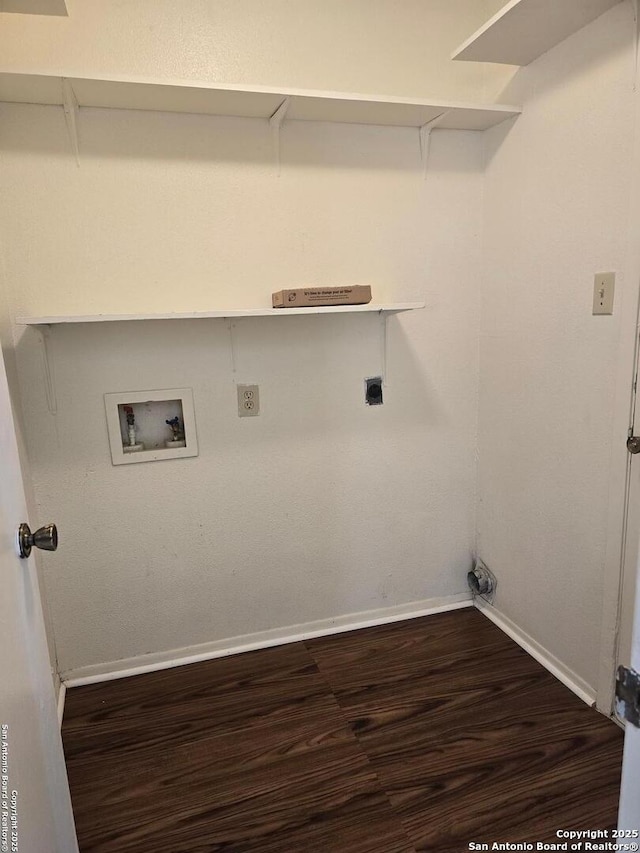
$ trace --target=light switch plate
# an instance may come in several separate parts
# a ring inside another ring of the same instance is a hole
[[[254,417],[259,415],[259,389],[258,385],[237,385],[238,409],[238,417]]]
[[[609,315],[613,314],[615,287],[615,272],[609,272],[607,273],[597,273],[594,278],[593,309],[593,315]]]

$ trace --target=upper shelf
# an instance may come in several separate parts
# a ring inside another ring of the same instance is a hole
[[[82,78],[2,72],[0,76],[0,101],[52,105],[65,105],[64,80],[69,82],[79,107],[87,107],[148,110],[228,116],[270,118],[287,99],[286,120],[322,121],[393,126],[420,127],[439,118],[437,126],[446,129],[484,130],[520,113],[522,108],[505,105],[485,105],[394,97],[283,88],[277,90],[264,87],[174,82],[170,83],[147,80],[126,80],[110,78]]]
[[[525,66],[576,31],[586,25],[617,4],[621,0],[511,0],[452,54],[452,59],[469,61],[498,63]]]
[[[299,308],[267,308],[178,313],[107,314],[28,317],[16,317],[16,324],[28,326],[128,321],[190,319],[231,319],[243,317],[284,316],[312,314],[349,313],[376,312],[389,315],[425,307],[425,302],[408,302],[403,303],[327,306],[318,306]]]
[[[1,0],[0,5],[0,12],[52,16],[68,16],[65,0]]]

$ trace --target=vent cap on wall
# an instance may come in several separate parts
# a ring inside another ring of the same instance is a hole
[[[467,574],[467,582],[474,598],[479,596],[491,604],[494,599],[497,583],[495,576],[487,566],[479,559],[477,559],[472,570]]]

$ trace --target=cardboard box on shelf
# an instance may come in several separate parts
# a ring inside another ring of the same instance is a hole
[[[371,286],[358,285],[347,287],[312,287],[282,290],[272,294],[272,304],[274,308],[289,308],[336,305],[368,304],[371,300]]]

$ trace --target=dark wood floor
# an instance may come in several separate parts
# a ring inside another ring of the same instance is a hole
[[[70,690],[67,695],[63,735],[81,853],[210,853],[220,851],[275,853],[408,853],[412,851],[467,851],[470,841],[553,841],[557,829],[611,828],[615,825],[623,735],[616,725],[586,706],[477,611],[469,609],[274,648]]]

